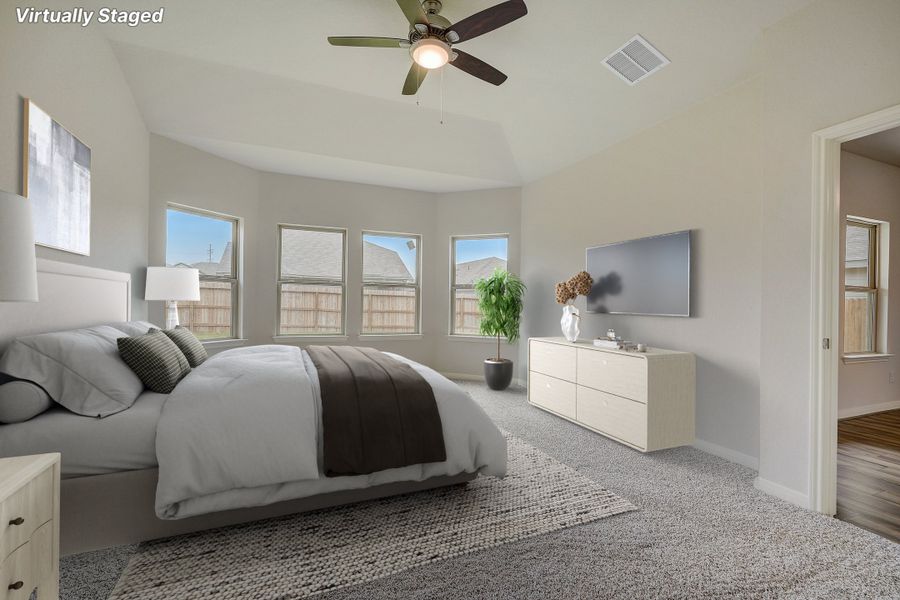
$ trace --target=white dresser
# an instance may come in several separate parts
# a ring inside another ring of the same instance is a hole
[[[693,354],[652,348],[643,353],[598,348],[588,341],[571,343],[562,338],[530,338],[529,343],[529,368],[528,397],[531,404],[642,451],[651,451],[694,443],[695,361]]]
[[[36,588],[38,600],[59,600],[59,517],[60,455],[55,453],[0,459],[0,600],[27,600]]]

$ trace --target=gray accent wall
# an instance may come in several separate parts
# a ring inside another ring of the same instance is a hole
[[[91,238],[90,257],[42,247],[37,248],[38,257],[131,273],[133,280],[133,317],[140,318],[147,316],[143,295],[148,241],[149,134],[110,45],[98,30],[73,26],[43,25],[17,26],[12,5],[7,5],[0,23],[0,189],[16,193],[22,193],[23,97],[28,97],[91,148]]]

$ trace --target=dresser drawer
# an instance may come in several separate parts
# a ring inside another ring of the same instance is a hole
[[[536,341],[530,341],[529,371],[534,371],[560,379],[575,383],[576,373],[576,349],[558,344]]]
[[[641,403],[578,385],[577,390],[577,420],[582,423],[601,432],[642,449],[646,449],[647,443],[647,408],[646,404]]]
[[[0,503],[0,560],[6,557],[14,550],[30,539],[35,530],[52,518],[53,508],[53,469],[46,469],[24,486]]]
[[[561,415],[574,419],[576,415],[576,397],[575,384],[531,371],[529,375],[529,398],[531,402]]]
[[[577,349],[577,362],[578,384],[641,402],[647,403],[647,363],[644,358],[625,356],[609,352],[590,350]]]
[[[31,553],[30,543],[25,543],[9,555],[2,563],[0,567],[0,600],[27,600],[37,585],[32,572]]]

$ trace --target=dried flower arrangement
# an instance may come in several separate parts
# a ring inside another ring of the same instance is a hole
[[[564,282],[557,283],[555,287],[556,295],[556,300],[558,304],[564,305],[574,300],[580,295],[585,296],[589,294],[593,284],[593,280],[587,271],[581,271],[568,280]]]

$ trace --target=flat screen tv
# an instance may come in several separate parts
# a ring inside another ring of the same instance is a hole
[[[587,311],[594,313],[675,316],[690,317],[691,247],[691,231],[683,231],[674,233],[592,247],[586,250],[586,269],[595,281],[587,300]]]

